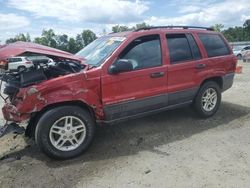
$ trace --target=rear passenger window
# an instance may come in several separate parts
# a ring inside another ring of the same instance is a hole
[[[179,63],[183,61],[186,61],[195,59],[199,59],[201,58],[199,49],[191,34],[167,34],[166,37],[169,50],[170,58],[170,62],[173,64]]]
[[[208,57],[212,57],[226,55],[230,54],[229,48],[228,47],[224,41],[219,35],[215,34],[198,34],[200,39],[202,42],[207,52]]]
[[[249,50],[250,48],[250,47],[246,47],[242,49],[246,50]]]

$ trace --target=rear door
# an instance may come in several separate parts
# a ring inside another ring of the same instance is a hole
[[[145,36],[139,37],[130,42],[122,51],[117,59],[127,59],[133,63],[133,70],[131,71],[112,75],[108,73],[102,76],[102,97],[106,119],[109,120],[118,119],[130,116],[141,114],[167,106],[167,67],[163,62],[160,35],[149,35]]]
[[[196,78],[197,71],[202,71],[206,66],[204,61],[201,57],[201,53],[194,39],[192,34],[186,33],[181,33],[173,34],[169,33],[171,34],[166,34],[167,45],[169,57],[168,79],[169,105],[172,105],[191,102],[194,97],[198,89]]]

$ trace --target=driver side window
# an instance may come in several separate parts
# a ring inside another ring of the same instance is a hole
[[[133,69],[131,70],[136,70],[153,67],[159,66],[162,64],[161,49],[160,39],[159,35],[151,35],[149,36],[144,36],[136,39],[129,44],[120,55],[118,59],[125,59],[132,63]]]

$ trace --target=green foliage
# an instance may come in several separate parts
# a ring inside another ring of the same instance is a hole
[[[38,37],[34,39],[34,42],[39,44],[55,48],[57,47],[56,35],[52,29],[48,29],[50,30],[43,30],[42,33],[41,37]]]
[[[95,33],[93,31],[89,30],[84,30],[81,35],[82,36],[82,40],[84,45],[85,46],[92,42],[93,41],[97,38]]]
[[[116,33],[119,32],[130,31],[142,28],[149,27],[151,26],[149,25],[144,22],[142,23],[136,24],[135,26],[131,27],[120,25],[116,25],[112,27],[112,32]]]
[[[116,33],[121,32],[128,31],[132,29],[126,26],[116,25],[112,27],[112,32]]]
[[[10,38],[6,40],[6,44],[7,44],[19,41],[30,42],[31,42],[30,36],[28,32],[26,35],[22,33],[21,33],[17,35],[13,38]]]
[[[56,35],[52,29],[47,30],[43,30],[41,36],[35,38],[33,42],[62,50],[72,53],[76,53],[77,52],[97,38],[94,32],[90,30],[83,30],[82,33],[76,35],[76,37],[71,37],[69,38],[66,34]],[[212,27],[217,31],[223,33],[227,40],[231,42],[238,41],[250,41],[250,18],[244,22],[243,27],[230,27],[224,30],[223,31],[224,25],[220,24],[216,24]],[[143,23],[139,23],[132,27],[130,27],[123,25],[116,25],[112,27],[112,31],[116,33],[119,32],[129,31],[151,26],[143,22]],[[12,38],[6,40],[6,44],[20,41],[31,42],[29,33],[25,34],[21,33]],[[107,34],[105,28],[103,31],[103,35]]]
[[[215,31],[220,32],[221,32],[221,31],[224,27],[224,25],[222,24],[214,24],[216,25],[212,26]]]
[[[244,22],[243,27],[230,27],[227,29],[223,31],[222,32],[227,40],[231,42],[246,41],[250,41],[250,19],[249,19]]]
[[[233,28],[232,27],[228,28],[229,29],[223,31],[224,36],[226,37],[228,41],[233,42],[242,41],[246,41],[250,40],[250,34],[246,32],[244,28],[242,27],[235,27]]]
[[[144,22],[143,23],[135,24],[137,25],[133,27],[134,30],[142,28],[150,27],[150,25],[149,25]]]
[[[82,49],[83,48],[80,48],[78,47],[75,39],[74,38],[70,38],[68,42],[67,50],[65,50],[74,54],[78,52],[78,51]]]
[[[52,29],[48,29],[50,30],[43,30],[42,33],[41,37],[36,37],[34,40],[34,42],[39,44],[55,48],[72,53],[76,53],[77,52],[90,43],[97,38],[95,34],[95,33],[90,30],[82,30],[84,31],[80,34],[77,34],[76,38],[70,38],[65,34],[60,35],[56,35]]]

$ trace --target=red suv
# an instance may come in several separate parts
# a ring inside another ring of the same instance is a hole
[[[113,33],[99,38],[87,46],[75,55],[34,44],[28,44],[28,49],[25,42],[16,44],[20,53],[20,45],[26,46],[21,55],[29,56],[32,52],[45,55],[52,59],[55,63],[51,65],[44,62],[33,62],[35,66],[25,71],[14,73],[6,73],[2,79],[7,82],[4,91],[8,98],[3,110],[4,118],[12,123],[4,126],[5,131],[10,126],[17,127],[17,123],[25,121],[29,122],[25,133],[34,137],[38,146],[50,157],[64,159],[74,157],[84,152],[89,146],[94,136],[96,124],[105,123],[113,123],[119,121],[142,116],[170,109],[191,105],[200,116],[204,118],[212,116],[218,109],[221,102],[221,93],[232,86],[236,64],[236,59],[223,35],[208,28],[198,27],[163,26],[165,27],[149,27],[123,33]],[[12,45],[11,51],[15,53],[15,45]],[[10,51],[5,50],[5,56]]]

